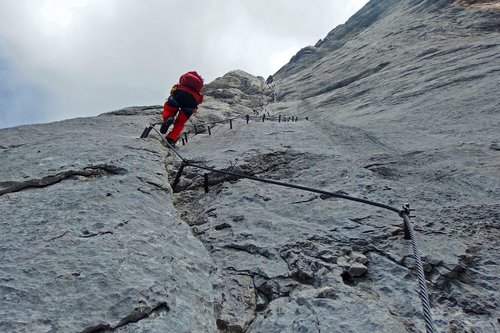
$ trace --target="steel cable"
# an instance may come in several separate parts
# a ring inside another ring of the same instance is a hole
[[[187,162],[187,160],[179,154],[175,148],[169,143],[157,129],[153,126],[152,129],[154,129],[160,137],[161,142],[166,144],[183,162]]]
[[[433,322],[424,272],[420,253],[416,239],[415,233],[409,217],[410,210],[408,206],[404,205],[402,210],[385,204],[359,198],[353,197],[336,192],[332,192],[272,180],[260,178],[253,176],[241,174],[223,170],[220,170],[193,163],[182,156],[172,145],[167,142],[163,136],[154,126],[154,123],[149,126],[160,136],[160,140],[166,144],[182,161],[182,163],[174,182],[172,186],[174,190],[179,180],[185,166],[190,166],[212,172],[229,175],[238,178],[244,178],[256,181],[307,191],[324,195],[330,197],[335,197],[378,207],[398,213],[404,219],[404,227],[405,235],[408,234],[412,242],[413,253],[416,264],[416,268],[419,287],[419,295],[422,305],[426,329],[426,333],[436,333]]]
[[[335,197],[348,200],[362,203],[390,210],[399,214],[401,214],[402,210],[396,208],[385,204],[372,201],[360,198],[353,197],[336,192],[331,192],[312,188],[300,185],[291,184],[267,179],[260,178],[253,176],[236,173],[228,171],[220,170],[192,163],[187,160],[187,166],[191,166],[209,171],[222,174],[230,175],[239,178],[244,178],[249,179],[260,182],[291,188],[307,191],[324,195],[330,197]]]
[[[188,126],[192,126],[192,127],[196,126],[211,125],[226,123],[226,122],[238,119],[256,119],[261,120],[264,118],[261,116],[256,115],[254,116],[247,115],[245,116],[227,118],[223,120],[216,121],[210,122],[201,122],[189,124]],[[265,116],[264,120],[267,120],[274,121],[279,119],[285,121],[285,119],[296,119],[293,121],[298,121],[300,117],[290,117],[286,118],[287,116],[283,116],[283,118],[275,116]]]
[[[434,333],[435,331],[433,323],[429,300],[428,296],[428,292],[426,286],[425,275],[422,264],[421,257],[416,238],[414,230],[407,212],[403,212],[402,215],[405,225],[409,233],[412,243],[414,258],[416,263],[416,267],[419,286],[419,294],[422,304],[427,333]]]

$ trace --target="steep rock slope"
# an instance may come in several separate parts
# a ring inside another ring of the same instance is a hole
[[[437,331],[462,332],[498,332],[499,269],[498,264],[498,230],[500,183],[499,131],[500,13],[482,0],[469,7],[450,1],[401,1],[381,0],[370,2],[343,26],[338,27],[313,47],[305,47],[271,78],[278,101],[265,107],[270,113],[294,114],[312,121],[293,124],[261,124],[260,128],[248,127],[235,133],[222,129],[217,136],[217,150],[209,138],[201,139],[186,152],[190,158],[204,160],[211,165],[330,190],[341,190],[352,195],[397,205],[407,201],[418,208],[417,223]],[[349,332],[368,331],[385,332],[424,331],[409,244],[401,239],[400,225],[383,211],[336,202],[325,202],[321,197],[254,185],[249,181],[222,184],[209,196],[202,194],[202,175],[192,172],[177,205],[211,253],[219,272],[218,324],[222,330],[254,332],[319,331]],[[367,274],[349,274],[358,264],[366,265]]]
[[[178,332],[211,331],[215,324],[213,309],[213,291],[208,279],[211,261],[204,248],[193,236],[185,224],[178,218],[172,205],[171,193],[164,164],[165,151],[159,142],[137,139],[149,113],[158,116],[159,109],[146,110],[135,116],[137,109],[131,109],[93,118],[83,118],[48,124],[24,126],[0,130],[0,162],[1,168],[0,191],[1,233],[0,250],[0,332],[100,332],[111,331],[144,332]]]
[[[376,130],[387,134],[387,141],[399,141],[400,131],[396,126],[408,129],[403,147],[416,148],[420,145],[438,145],[445,141],[461,141],[456,132],[463,132],[472,119],[483,122],[471,135],[475,135],[474,139],[490,143],[496,139],[495,122],[490,122],[492,118],[497,119],[498,96],[500,92],[498,84],[499,70],[499,46],[500,18],[498,10],[483,10],[464,7],[446,0],[432,1],[400,1],[383,0],[371,2],[344,25],[335,29],[316,47],[311,55],[294,59],[273,77],[280,101],[302,101],[297,112],[317,115],[348,125],[370,128],[376,125]],[[355,39],[349,34],[344,31],[356,31]],[[304,62],[308,64],[306,69],[302,70]],[[435,125],[429,127],[429,119]]]
[[[145,125],[159,120],[159,107],[131,108],[92,118],[0,130],[0,202],[2,234],[0,272],[0,331],[21,332],[425,332],[410,242],[403,239],[402,219],[395,213],[350,202],[208,172],[210,192],[204,193],[204,171],[186,166],[175,194],[169,186],[180,167],[178,155],[162,147],[154,130],[148,139],[137,139]],[[498,115],[499,13],[444,1],[373,0],[343,26],[332,31],[324,40],[302,51],[273,77],[275,88],[266,87],[263,80],[240,71],[231,72],[207,85],[207,99],[196,119],[198,135],[189,134],[188,145],[178,145],[177,154],[203,165],[352,195],[396,206],[408,201],[419,210],[414,221],[426,271],[435,325],[439,332],[499,332],[498,199],[500,193]],[[212,124],[209,136],[206,123],[247,114],[264,114],[299,115],[299,122],[286,122],[234,119],[232,131],[227,123]]]

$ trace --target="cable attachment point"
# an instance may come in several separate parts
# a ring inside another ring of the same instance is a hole
[[[176,192],[176,188],[180,180],[180,178],[182,175],[184,168],[189,165],[189,162],[187,160],[183,160],[177,173],[173,183],[171,186],[174,193]]]
[[[400,214],[400,215],[405,214],[409,217],[411,218],[415,218],[417,216],[411,215],[410,216],[411,212],[412,212],[416,210],[417,209],[411,208],[409,203],[404,203],[403,206],[403,208]]]
[[[403,219],[403,221],[404,239],[411,239],[410,230],[410,217],[409,213],[415,209],[411,209],[409,203],[406,203],[402,205],[402,210],[400,211],[400,215]]]
[[[155,124],[150,124],[149,126],[145,128],[140,137],[141,138],[147,138],[152,129],[154,128]]]

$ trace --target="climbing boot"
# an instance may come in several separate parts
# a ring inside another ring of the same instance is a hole
[[[166,119],[165,120],[162,124],[160,128],[160,133],[164,134],[167,133],[168,130],[171,125],[173,124],[174,120],[174,119],[170,117]]]
[[[176,143],[176,141],[172,139],[167,137],[166,140],[168,144],[169,145],[173,148],[175,147]]]

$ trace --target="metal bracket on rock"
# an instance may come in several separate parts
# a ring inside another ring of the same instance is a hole
[[[398,209],[394,207],[381,203],[354,197],[338,192],[331,192],[298,185],[291,184],[242,174],[235,173],[228,171],[215,169],[191,162],[183,157],[167,142],[172,150],[182,161],[171,188],[175,191],[185,167],[190,166],[207,171],[222,174],[233,176],[239,178],[244,178],[260,182],[316,193],[330,197],[334,197],[349,200],[389,210],[397,213],[403,218],[404,232],[404,239],[411,239],[412,241],[414,256],[416,262],[417,272],[420,290],[419,294],[422,302],[427,333],[434,333],[435,331],[432,318],[426,285],[425,276],[421,261],[420,253],[416,242],[415,235],[410,219],[413,210],[408,203],[403,204],[402,209]],[[162,140],[165,140],[161,134],[154,127],[158,123],[153,123],[143,131],[140,138],[146,138],[152,129],[156,131]],[[204,172],[204,183],[205,193],[208,193],[209,184],[208,180],[209,174]],[[249,116],[247,115],[245,120],[249,121]],[[262,121],[266,119],[264,114]],[[207,127],[210,135],[210,127]],[[232,128],[232,121],[229,126]]]
[[[156,125],[160,125],[163,123],[151,123],[149,126],[144,129],[140,137],[141,138],[147,138],[149,135],[151,131],[154,127]]]
[[[411,239],[410,232],[408,227],[404,220],[405,216],[409,219],[409,218],[413,218],[415,217],[414,215],[410,215],[412,211],[415,211],[415,209],[410,208],[410,204],[408,203],[404,203],[401,210],[400,215],[403,219],[404,235],[404,239],[408,240]]]

